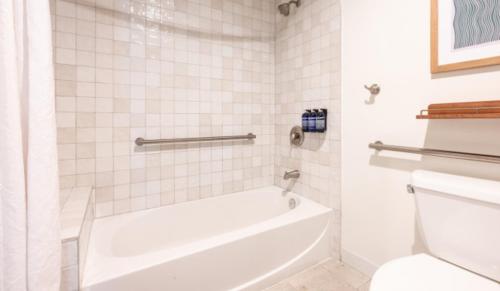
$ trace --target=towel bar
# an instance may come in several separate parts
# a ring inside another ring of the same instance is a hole
[[[491,163],[500,163],[500,156],[472,153],[471,153],[443,150],[423,148],[408,147],[391,145],[386,145],[379,141],[369,144],[369,148],[374,149],[378,151],[386,150],[391,151],[408,153],[433,156],[445,158],[460,159],[464,160],[484,162]]]

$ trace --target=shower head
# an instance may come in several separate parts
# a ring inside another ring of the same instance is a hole
[[[287,16],[290,14],[290,5],[295,3],[296,7],[300,7],[301,4],[301,0],[293,0],[287,3],[280,4],[278,7],[279,11],[282,15]]]

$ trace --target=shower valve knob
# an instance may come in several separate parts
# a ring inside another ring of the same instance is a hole
[[[291,129],[290,134],[290,142],[291,144],[296,146],[300,146],[303,144],[305,136],[304,137],[304,132],[301,126],[295,126]]]

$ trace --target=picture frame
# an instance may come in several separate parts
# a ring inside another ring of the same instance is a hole
[[[477,68],[496,65],[500,65],[500,28],[497,21],[500,21],[500,12],[496,20],[491,22],[491,17],[497,17],[496,13],[500,7],[500,0],[488,1],[482,1],[488,4],[478,6],[477,3],[483,0],[431,0],[431,73],[439,73]],[[486,15],[489,17],[480,19]],[[476,13],[481,9],[481,13]]]

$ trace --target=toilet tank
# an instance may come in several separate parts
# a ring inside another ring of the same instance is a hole
[[[412,184],[415,192],[417,211],[417,217],[421,233],[430,252],[437,257],[494,280],[500,281],[500,182],[419,170],[412,173]]]

